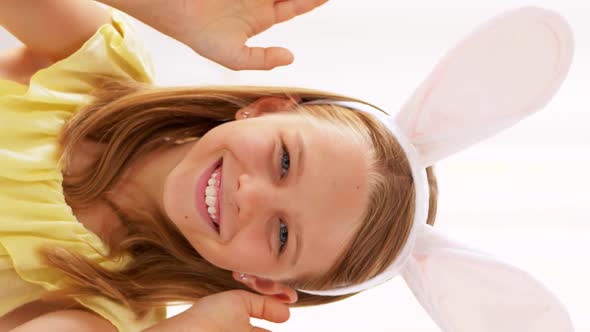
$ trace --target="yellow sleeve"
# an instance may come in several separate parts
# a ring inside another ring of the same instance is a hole
[[[125,264],[124,260],[117,262],[104,261],[95,251],[106,253],[107,248],[98,237],[78,222],[71,209],[66,203],[63,194],[61,169],[56,156],[58,136],[62,127],[80,107],[91,101],[91,79],[98,75],[149,83],[153,78],[153,71],[150,59],[128,18],[123,13],[113,10],[111,22],[103,26],[74,54],[34,74],[28,86],[0,79],[0,261],[2,266],[0,279],[14,286],[7,292],[0,291],[0,316],[25,303],[38,299],[43,292],[63,288],[65,278],[60,272],[45,265],[37,253],[39,248],[47,246],[56,246],[77,252],[108,268],[118,268]],[[103,297],[75,299],[81,304],[110,321],[122,332],[139,332],[167,317],[165,308],[155,309],[140,321],[135,320],[131,312],[120,304]]]
[[[105,24],[77,51],[68,57],[51,65],[47,68],[40,70],[32,76],[26,97],[29,101],[38,101],[46,103],[55,103],[78,106],[89,102],[89,94],[92,88],[89,80],[97,75],[103,75],[121,79],[126,79],[149,83],[153,81],[154,73],[151,60],[129,19],[125,14],[115,10],[111,10],[112,18],[110,24]]]

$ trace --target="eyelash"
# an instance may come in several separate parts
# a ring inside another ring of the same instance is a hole
[[[287,225],[283,221],[279,219],[279,255],[283,252],[286,245],[288,241],[288,229]],[[285,236],[285,237],[284,244],[282,238],[284,234]]]
[[[282,143],[282,151],[280,161],[280,174],[281,174],[280,178],[282,179],[287,176],[290,168],[290,156],[286,146]],[[279,233],[278,237],[279,241],[279,252],[278,250],[279,256],[283,252],[286,245],[288,241],[288,227],[283,220],[279,219]],[[283,236],[286,236],[283,243]]]
[[[283,178],[287,175],[290,168],[290,156],[288,151],[284,144],[283,144],[281,149],[282,149],[281,157],[280,162],[280,168],[281,178]],[[288,168],[285,171],[284,168]],[[284,158],[287,157],[286,159]]]

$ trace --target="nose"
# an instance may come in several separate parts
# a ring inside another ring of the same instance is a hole
[[[266,179],[260,176],[255,176],[247,174],[243,174],[238,177],[238,187],[235,196],[235,201],[238,211],[238,218],[241,223],[248,223],[257,220],[267,220],[276,210],[275,206],[278,201],[277,191],[271,183]]]

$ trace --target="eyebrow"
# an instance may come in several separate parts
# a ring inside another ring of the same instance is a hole
[[[305,145],[300,131],[297,131],[296,136],[296,140],[298,149],[297,158],[297,183],[303,174],[304,167],[305,149]],[[299,227],[295,226],[296,231],[295,234],[296,241],[295,252],[291,261],[291,265],[294,266],[296,265],[299,259],[302,247],[303,247],[303,243],[301,239],[301,232]]]
[[[300,131],[297,131],[296,138],[298,148],[297,167],[298,167],[297,174],[298,172],[297,179],[299,180],[301,177],[303,173],[304,167],[305,149],[305,145],[302,137]]]
[[[295,232],[296,244],[295,249],[295,253],[291,261],[291,265],[294,266],[296,265],[300,256],[302,245],[303,247],[303,243],[301,241],[300,233],[301,233],[298,228],[297,232]]]

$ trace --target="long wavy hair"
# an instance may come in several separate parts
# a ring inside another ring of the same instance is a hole
[[[245,285],[233,279],[231,272],[212,265],[199,254],[166,216],[151,214],[136,206],[126,206],[108,199],[107,193],[116,183],[125,169],[141,156],[189,137],[200,137],[216,126],[233,119],[236,111],[262,97],[269,96],[289,97],[304,101],[320,99],[358,100],[326,92],[298,88],[256,87],[199,87],[163,88],[139,83],[101,78],[96,81],[93,102],[79,110],[64,127],[59,140],[64,177],[63,185],[65,198],[72,208],[89,206],[100,201],[108,203],[116,213],[124,227],[118,241],[105,241],[109,248],[108,259],[115,259],[125,255],[130,256],[129,263],[119,270],[108,270],[80,255],[66,250],[45,249],[42,254],[49,265],[63,272],[69,278],[68,287],[51,295],[73,297],[98,295],[110,298],[126,305],[140,318],[151,309],[171,304],[190,303],[204,296],[232,289],[247,289]],[[328,289],[337,286],[362,282],[383,271],[396,257],[408,237],[414,214],[414,187],[408,162],[398,142],[380,122],[363,113],[332,105],[306,105],[297,107],[297,111],[321,120],[350,128],[373,147],[369,199],[363,222],[344,249],[342,254],[325,275],[304,280],[291,280],[288,285],[296,289]],[[106,145],[103,151],[81,175],[68,176],[67,168],[79,145],[85,139]],[[341,300],[355,294],[339,296],[319,296],[298,292],[299,301],[292,306],[317,305]],[[435,219],[438,191],[433,169],[427,168],[430,187],[430,206],[428,223],[432,225]]]

